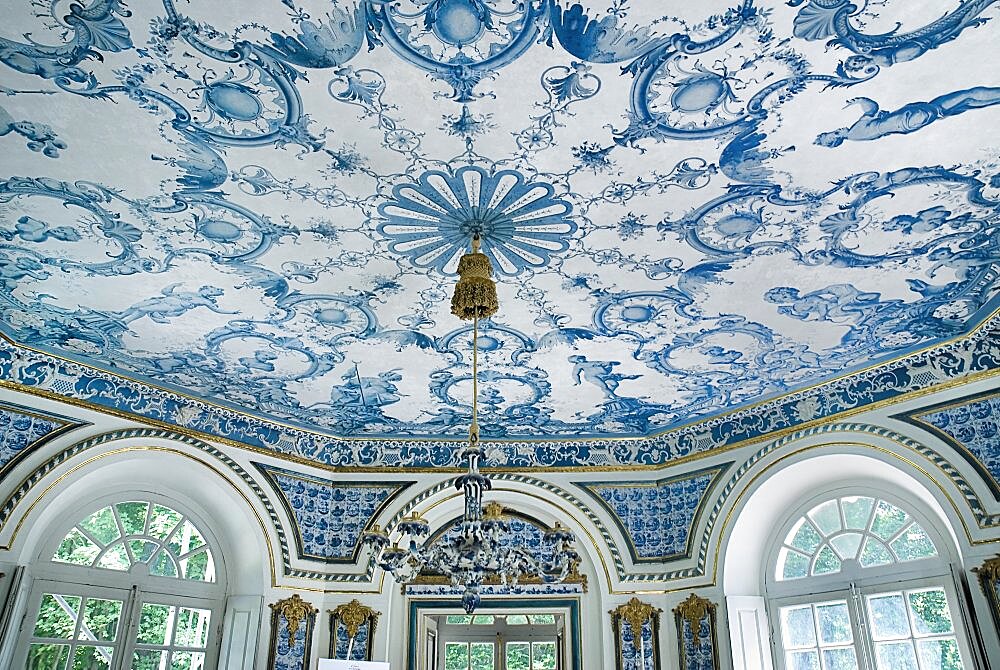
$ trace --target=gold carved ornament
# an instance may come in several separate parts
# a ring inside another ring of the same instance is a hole
[[[337,620],[344,624],[347,633],[348,639],[352,639],[356,636],[361,625],[365,624],[369,619],[373,619],[376,623],[380,614],[371,608],[360,603],[356,598],[350,602],[339,606],[330,612],[336,621]],[[368,631],[370,635],[374,631]]]
[[[641,643],[642,627],[646,622],[655,620],[662,610],[651,605],[644,603],[634,597],[625,604],[618,607],[610,612],[614,620],[625,620],[629,625],[633,634],[632,642],[636,650],[641,650]]]
[[[692,593],[688,598],[676,607],[673,611],[683,619],[688,622],[696,647],[701,645],[700,633],[701,631],[701,621],[715,611],[715,604]]]
[[[280,614],[285,619],[288,632],[288,642],[290,647],[294,645],[294,638],[302,622],[309,616],[317,613],[318,609],[302,599],[298,594],[294,594],[288,598],[269,605],[273,612]]]
[[[981,580],[992,582],[1000,581],[1000,554],[998,556],[985,561],[982,566],[973,569],[973,572],[976,572]]]

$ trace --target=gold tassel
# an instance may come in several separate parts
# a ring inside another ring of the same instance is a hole
[[[472,240],[473,253],[462,255],[458,268],[459,280],[455,287],[451,310],[453,314],[464,320],[471,320],[475,318],[486,318],[496,313],[499,307],[495,284],[491,277],[493,269],[488,257],[479,251],[479,240],[478,235]]]

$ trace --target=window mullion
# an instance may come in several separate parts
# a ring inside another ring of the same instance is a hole
[[[135,643],[138,627],[137,615],[138,589],[137,585],[132,585],[123,607],[120,636],[116,645],[119,651],[117,663],[113,664],[111,670],[121,670],[131,666],[130,660]]]
[[[877,670],[874,652],[874,646],[870,632],[871,628],[864,602],[864,597],[856,583],[852,582],[849,586],[852,617],[855,627],[855,648],[859,652],[859,663],[861,670]]]

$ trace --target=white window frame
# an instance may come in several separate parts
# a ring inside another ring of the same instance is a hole
[[[115,647],[121,650],[110,670],[118,670],[131,667],[131,657],[135,647],[142,601],[211,610],[205,668],[216,667],[221,645],[224,609],[227,592],[226,572],[221,547],[209,524],[188,504],[158,493],[134,490],[103,496],[78,507],[73,519],[62,519],[62,524],[51,528],[46,541],[42,542],[31,567],[32,586],[16,639],[12,668],[19,670],[24,668],[43,593],[58,593],[70,595],[86,595],[106,593],[115,599],[124,601]],[[103,508],[127,501],[145,501],[161,504],[179,512],[195,526],[211,550],[215,569],[215,582],[149,575],[147,564],[135,563],[129,571],[122,571],[57,562],[51,559],[68,532],[84,519]]]
[[[762,582],[770,627],[770,646],[775,670],[786,670],[780,615],[781,608],[793,605],[816,604],[837,600],[847,600],[860,670],[875,670],[874,644],[863,597],[879,593],[918,589],[932,586],[944,589],[965,670],[974,670],[976,661],[964,623],[963,606],[959,599],[951,571],[951,564],[956,560],[954,544],[950,537],[941,532],[940,525],[922,503],[896,491],[877,490],[864,485],[832,489],[812,497],[793,509],[770,533],[763,568]],[[829,500],[846,496],[864,496],[886,501],[908,513],[925,530],[938,551],[936,556],[863,569],[857,563],[845,561],[840,572],[779,581],[775,575],[780,550],[793,524],[815,507]]]

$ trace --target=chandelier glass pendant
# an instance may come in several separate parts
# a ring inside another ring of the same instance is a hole
[[[478,232],[472,238],[472,253],[463,255],[457,268],[460,277],[452,299],[452,314],[473,322],[472,363],[473,401],[468,445],[459,456],[467,462],[467,471],[455,479],[455,486],[464,496],[464,514],[457,524],[457,532],[430,534],[430,525],[415,511],[403,518],[395,528],[406,546],[391,541],[388,529],[383,530],[376,524],[361,537],[364,543],[374,548],[379,566],[391,574],[398,583],[408,584],[421,574],[443,576],[455,587],[463,589],[462,606],[470,615],[481,602],[481,587],[485,583],[514,587],[524,578],[550,583],[559,583],[578,573],[579,555],[573,546],[574,534],[558,522],[543,534],[547,556],[534,555],[529,549],[514,545],[508,540],[509,526],[501,505],[495,502],[483,506],[483,493],[491,489],[491,481],[479,471],[479,463],[484,454],[480,441],[478,419],[478,321],[496,314],[498,307],[496,287],[491,277],[493,271],[489,258],[480,251],[480,238]]]

